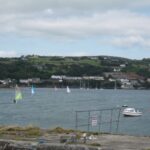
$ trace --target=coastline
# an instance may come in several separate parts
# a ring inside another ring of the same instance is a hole
[[[91,133],[93,132],[87,133],[86,131],[87,137],[87,138],[86,142],[83,141],[82,136],[85,132],[83,131],[78,131],[67,129],[63,129],[59,127],[58,127],[54,129],[41,129],[37,127],[30,126],[26,127],[8,126],[2,126],[4,127],[0,127],[0,148],[6,148],[20,149],[24,149],[28,150],[32,149],[47,150],[45,149],[62,150],[68,150],[66,149],[73,150],[89,150],[121,150],[134,150],[132,149],[141,150],[149,150],[150,148],[150,137],[138,136],[121,135],[105,134],[101,133],[103,134]],[[78,140],[76,142],[64,140],[65,139],[71,139],[75,134]],[[63,138],[64,142],[61,140]],[[91,137],[93,138],[88,138]]]

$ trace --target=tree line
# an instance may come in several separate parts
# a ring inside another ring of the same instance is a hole
[[[125,67],[120,69],[123,72],[133,72],[146,78],[150,78],[150,59],[136,60],[127,59],[125,58],[105,56],[83,57],[61,57],[39,56],[21,56],[23,57],[15,58],[0,58],[0,79],[4,79],[9,78],[19,80],[19,79],[34,78],[49,79],[52,75],[56,75],[77,76],[99,76],[103,75],[104,72],[112,72],[115,67],[119,68],[121,64],[125,64]]]

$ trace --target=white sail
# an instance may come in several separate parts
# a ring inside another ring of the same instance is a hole
[[[67,93],[70,93],[71,91],[69,87],[67,85]]]
[[[56,91],[59,89],[55,86],[54,89]]]
[[[31,93],[32,94],[36,93],[35,92],[33,85],[32,84]]]

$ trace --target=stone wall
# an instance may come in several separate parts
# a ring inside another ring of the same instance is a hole
[[[47,143],[41,144],[36,143],[38,142],[32,142],[18,141],[14,141],[12,140],[8,141],[4,140],[0,140],[0,150],[96,150],[100,149],[96,147],[91,147],[84,145],[77,145],[73,144],[75,145],[65,144],[57,144],[59,143],[53,144],[55,143],[51,144]]]

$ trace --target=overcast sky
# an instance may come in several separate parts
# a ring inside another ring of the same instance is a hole
[[[135,59],[150,58],[150,0],[0,0],[0,57],[18,57],[22,55],[29,55],[33,54],[37,55],[60,56],[74,56],[93,55],[91,56],[101,55],[118,56]]]

